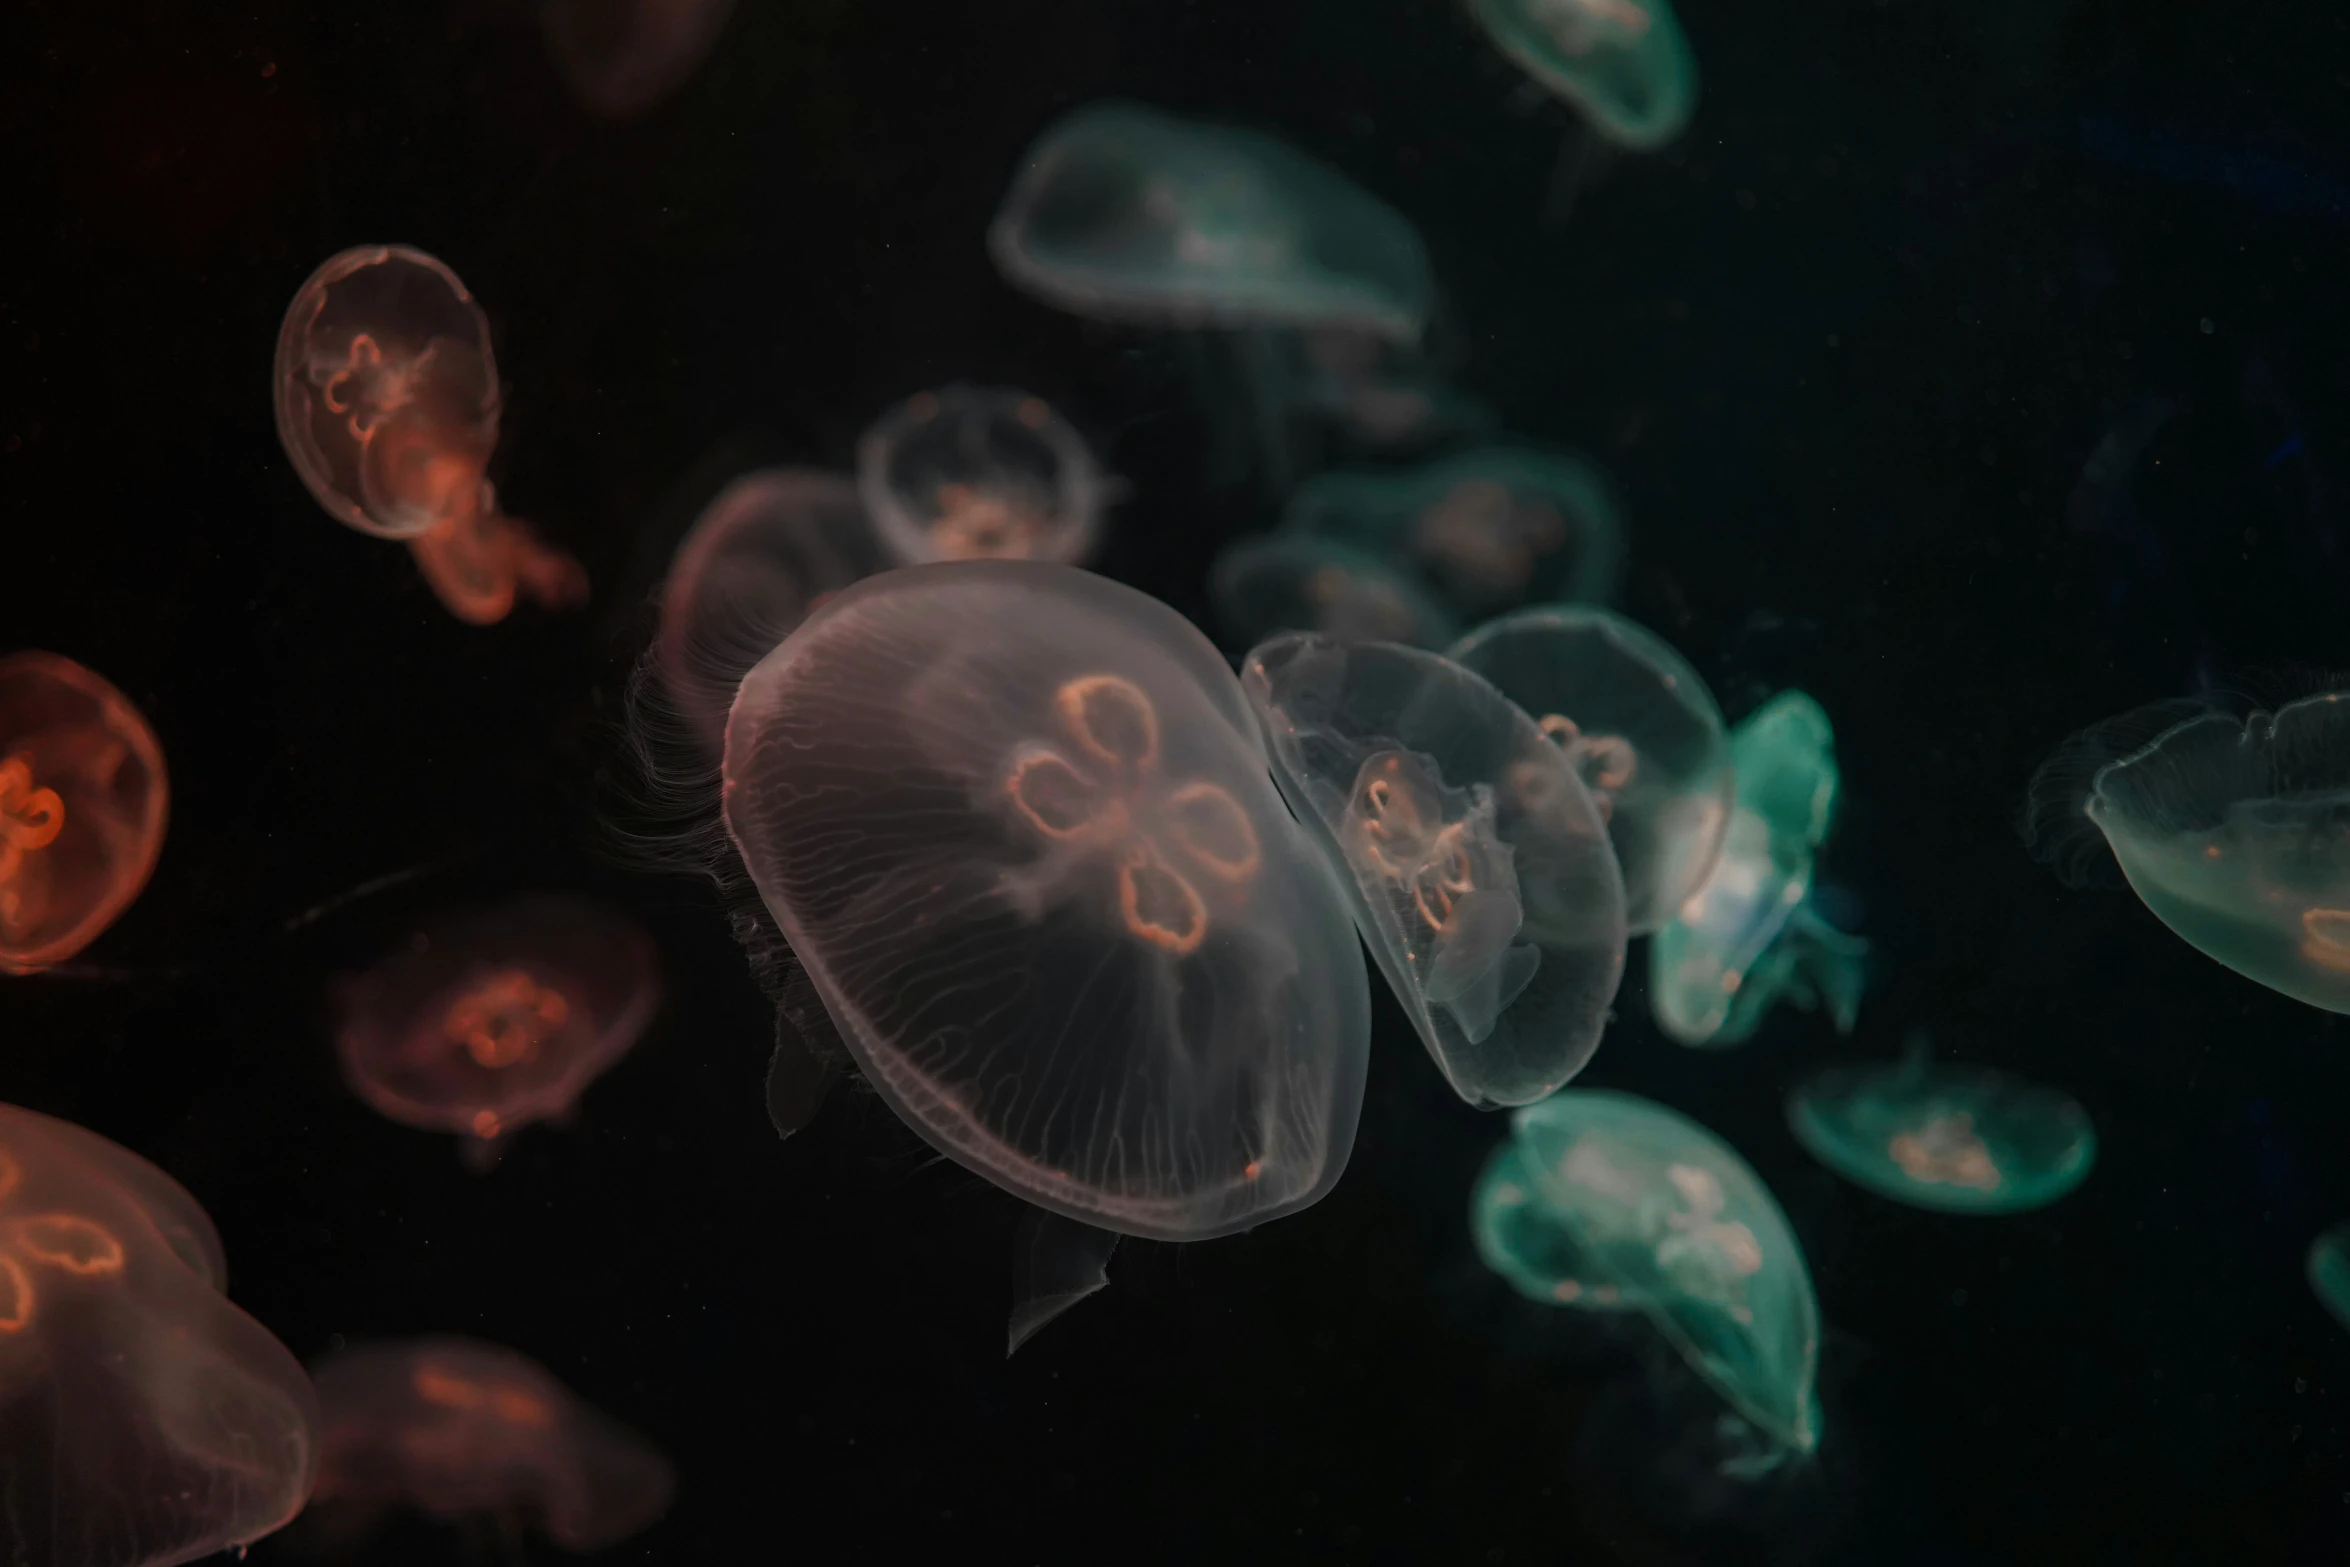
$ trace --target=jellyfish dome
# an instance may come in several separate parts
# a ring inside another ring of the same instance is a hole
[[[2306,1260],[2306,1272],[2313,1291],[2328,1311],[2346,1330],[2350,1330],[2350,1223],[2337,1225],[2320,1235],[2312,1244]]]
[[[1746,1418],[1787,1448],[1808,1452],[1817,1445],[1821,1419],[1814,1388],[1819,1336],[1818,1304],[1803,1252],[1777,1203],[1750,1166],[1706,1129],[1662,1105],[1622,1093],[1570,1090],[1516,1113],[1511,1129],[1533,1191],[1552,1219],[1568,1229],[1583,1261],[1647,1313],[1688,1362]]]
[[[1409,470],[1340,470],[1319,475],[1297,489],[1282,517],[1283,531],[1334,536],[1410,564],[1466,615],[1486,615],[1530,600],[1557,603],[1602,601],[1613,592],[1622,552],[1622,524],[1608,485],[1594,469],[1575,456],[1493,445],[1476,448]]]
[[[1482,1107],[1525,1104],[1549,1094],[1579,1071],[1596,1049],[1622,972],[1627,935],[1623,884],[1596,805],[1563,754],[1526,715],[1477,675],[1435,654],[1385,643],[1343,643],[1324,635],[1287,633],[1258,645],[1243,662],[1243,682],[1257,710],[1280,789],[1353,891],[1356,925],[1440,1070],[1464,1101]]]
[[[1453,646],[1446,656],[1483,676],[1528,714],[1565,751],[1599,804],[1624,878],[1630,929],[1645,934],[1671,918],[1712,873],[1734,805],[1735,783],[1723,720],[1711,693],[1695,670],[1671,646],[1628,619],[1594,606],[1561,605],[1531,608],[1485,623]]]
[[[460,1337],[436,1337],[346,1348],[322,1360],[314,1370],[324,1429],[317,1495],[321,1503],[400,1505],[447,1523],[479,1518],[530,1519],[558,1548],[577,1552],[599,1551],[642,1532],[665,1514],[676,1489],[672,1465],[639,1436],[587,1405],[538,1364],[510,1349]]]
[[[1210,597],[1221,623],[1237,644],[1245,647],[1283,630],[1322,631],[1342,641],[1377,640],[1427,648],[1440,647],[1455,635],[1453,616],[1420,585],[1381,559],[1336,540],[1309,536],[1273,535],[1240,539],[1222,550],[1211,569]]]
[[[310,1495],[317,1464],[319,1413],[309,1382],[285,1346],[225,1298],[226,1263],[214,1225],[192,1197],[159,1169],[88,1130],[16,1107],[0,1105],[0,1452],[10,1504],[0,1507],[0,1560],[96,1567],[170,1567],[244,1545],[287,1524]]]
[[[885,415],[861,439],[858,449],[858,490],[884,550],[899,564],[978,559],[1030,559],[1076,564],[1092,553],[1109,487],[1081,436],[1040,398],[1015,390],[953,386],[917,394]]]
[[[1228,665],[1186,620],[1138,592],[1071,568],[1034,562],[977,561],[912,567],[866,579],[827,601],[741,682],[727,733],[722,810],[753,879],[864,1075],[904,1120],[949,1157],[1039,1207],[1108,1231],[1177,1241],[1232,1233],[1307,1206],[1334,1185],[1352,1148],[1368,1050],[1368,986],[1341,889],[1268,780],[1252,714]]]
[[[1249,131],[1195,122],[1140,105],[1107,101],[1080,108],[1047,129],[1027,153],[990,229],[989,246],[999,269],[1012,284],[1060,309],[1094,318],[1161,327],[1347,327],[1399,342],[1417,341],[1433,308],[1434,280],[1425,247],[1406,219],[1326,165],[1279,140]]]
[[[1870,1191],[1904,1204],[1944,1212],[1982,1214],[2019,1212],[2046,1205],[2066,1195],[2086,1177],[2094,1160],[2095,1136],[2086,1112],[2068,1096],[1986,1069],[1926,1061],[1921,1053],[1901,1062],[1833,1069],[1817,1075],[1788,1095],[1787,1117],[1797,1140],[1823,1164]]]
[[[1470,0],[1470,12],[1498,48],[1546,89],[1583,113],[1609,140],[1636,150],[1656,149],[1677,137],[1693,115],[1697,93],[1697,65],[1668,0]]]
[[[163,755],[151,726],[126,697],[106,680],[71,659],[47,652],[22,652],[0,658],[0,972],[30,973],[70,959],[112,923],[142,890],[159,856],[168,815],[168,788]]]
[[[1709,877],[1656,932],[1651,942],[1651,1003],[1663,1032],[1687,1046],[1728,1047],[1748,1040],[1775,1001],[1785,999],[1806,1010],[1824,1002],[1839,1033],[1852,1028],[1865,976],[1866,942],[1830,926],[1811,906],[1813,859],[1831,824],[1839,785],[1832,729],[1822,708],[1803,692],[1789,690],[1765,704],[1734,729],[1729,737],[1736,798],[1717,861]]]
[[[563,1115],[589,1083],[633,1047],[659,1005],[660,987],[653,943],[631,919],[586,900],[536,893],[458,915],[430,927],[389,958],[339,987],[336,1042],[344,1073],[353,1090],[380,1114],[407,1126],[466,1135],[480,1154],[493,1156],[502,1138],[528,1123]]]
[[[1472,1234],[1481,1260],[1527,1298],[1541,1304],[1605,1312],[1635,1309],[1643,1303],[1629,1296],[1585,1254],[1573,1226],[1551,1210],[1518,1142],[1505,1140],[1490,1156],[1472,1196],[1471,1217]]]
[[[541,20],[551,51],[575,93],[593,112],[615,119],[632,117],[649,109],[681,86],[703,62],[733,9],[733,0],[541,0]]]

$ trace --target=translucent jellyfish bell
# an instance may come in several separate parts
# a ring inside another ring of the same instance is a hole
[[[29,973],[70,959],[113,922],[142,890],[160,854],[168,813],[168,786],[162,751],[145,717],[109,682],[73,660],[42,651],[0,657],[0,972]]]
[[[978,559],[1033,559],[1076,565],[1092,552],[1106,500],[1106,482],[1082,437],[1041,399],[1017,390],[953,386],[917,394],[878,420],[858,446],[858,490],[884,549],[901,564]]]
[[[1220,552],[1211,570],[1210,595],[1220,622],[1237,645],[1248,646],[1282,630],[1321,631],[1345,641],[1376,640],[1429,648],[1440,647],[1457,633],[1452,614],[1415,582],[1382,560],[1331,538],[1274,535],[1239,539]]]
[[[595,113],[618,119],[642,113],[680,87],[703,62],[733,9],[733,0],[541,0],[541,20],[552,52],[574,91]]]
[[[1568,755],[1601,808],[1624,879],[1630,929],[1645,934],[1667,921],[1713,872],[1732,811],[1736,787],[1723,720],[1709,688],[1684,658],[1652,633],[1605,609],[1586,606],[1542,606],[1512,613],[1478,627],[1451,648],[1446,656],[1481,675],[1531,716]]]
[[[1810,906],[1814,857],[1831,824],[1839,785],[1832,730],[1824,711],[1806,694],[1790,690],[1767,702],[1733,730],[1730,740],[1736,799],[1719,857],[1709,878],[1655,934],[1650,946],[1652,1007],[1661,1030],[1685,1045],[1727,1047],[1749,1039],[1774,1001],[1785,999],[1807,1009],[1824,1001],[1839,1032],[1849,1032],[1857,1013],[1868,944],[1827,924]]]
[[[2313,1242],[2307,1257],[2306,1270],[2311,1287],[2322,1304],[2346,1330],[2350,1330],[2350,1224],[2340,1224],[2323,1233]]]
[[[742,681],[727,733],[723,813],[746,866],[861,1070],[897,1113],[942,1152],[1027,1201],[1092,1227],[1159,1239],[1200,1239],[1245,1229],[1317,1201],[1344,1169],[1359,1112],[1368,1044],[1368,986],[1340,887],[1270,785],[1250,710],[1228,665],[1187,621],[1135,591],[1068,567],[994,560],[913,567],[872,577],[833,597]]]
[[[1516,1113],[1511,1126],[1533,1193],[1552,1219],[1567,1228],[1586,1263],[1647,1313],[1688,1362],[1743,1415],[1784,1446],[1808,1453],[1820,1439],[1820,1414],[1814,1389],[1819,1337],[1818,1306],[1804,1255],[1780,1208],[1750,1166],[1706,1129],[1659,1104],[1621,1093],[1569,1090]]]
[[[1470,0],[1470,10],[1497,48],[1551,92],[1579,110],[1610,140],[1633,149],[1652,149],[1670,142],[1682,131],[1694,111],[1698,78],[1693,55],[1668,0]]]
[[[2094,1160],[2095,1137],[2087,1114],[2070,1097],[1986,1069],[1927,1061],[1921,1051],[1899,1062],[1834,1069],[1821,1073],[1789,1094],[1786,1114],[1797,1138],[1819,1161],[1862,1187],[1911,1206],[1952,1213],[2007,1214],[2044,1206],[2066,1195],[2085,1178]]]
[[[282,1344],[225,1298],[226,1261],[212,1223],[190,1195],[156,1167],[89,1131],[21,1108],[0,1105],[0,1454],[11,1504],[0,1508],[0,1560],[100,1567],[167,1567],[247,1544],[294,1518],[310,1494],[317,1461],[319,1414],[308,1379]]]
[[[1587,1256],[1574,1228],[1552,1211],[1516,1140],[1501,1143],[1488,1159],[1472,1197],[1471,1230],[1481,1260],[1527,1298],[1540,1304],[1598,1311],[1631,1310],[1643,1303],[1629,1296]]]
[[[1386,643],[1343,643],[1323,635],[1290,633],[1271,638],[1249,653],[1241,671],[1283,793],[1348,881],[1362,937],[1446,1079],[1466,1102],[1480,1106],[1525,1104],[1550,1093],[1580,1070],[1597,1047],[1621,975],[1627,938],[1623,885],[1595,804],[1562,754],[1527,716],[1482,679],[1437,655]]]

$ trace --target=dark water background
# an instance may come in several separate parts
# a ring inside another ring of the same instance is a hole
[[[683,1472],[675,1513],[611,1561],[1292,1561],[2341,1562],[2350,1533],[2350,1343],[2302,1281],[2308,1240],[2350,1211],[2350,1030],[2196,957],[2125,893],[2069,892],[2022,851],[2012,825],[2033,767],[2067,730],[2148,699],[2350,664],[2350,30],[2315,0],[1687,2],[1704,94],[1693,128],[1664,154],[1618,160],[1554,233],[1539,208],[1566,125],[1440,0],[745,0],[700,76],[644,120],[611,126],[573,105],[523,4],[16,4],[0,12],[0,646],[54,648],[108,674],[153,718],[172,764],[174,821],[153,885],[88,957],[126,976],[0,985],[0,1097],[82,1122],[162,1164],[219,1220],[237,1300],[307,1360],[344,1338],[455,1330],[515,1345],[662,1445]],[[1350,1173],[1319,1207],[1239,1240],[1123,1248],[1109,1290],[1005,1362],[1012,1202],[929,1152],[869,1095],[843,1094],[787,1145],[762,1114],[768,1011],[705,889],[620,864],[622,698],[667,550],[725,475],[767,459],[845,466],[862,424],[913,389],[954,378],[1026,386],[1066,409],[1135,485],[1100,567],[1196,615],[1218,543],[1272,519],[1267,495],[1202,487],[1199,417],[1158,349],[1033,305],[994,276],[981,235],[1021,147],[1064,106],[1109,93],[1256,122],[1335,162],[1422,228],[1447,291],[1454,373],[1523,436],[1584,447],[1621,482],[1631,517],[1625,608],[1687,652],[1735,716],[1783,685],[1814,692],[1839,726],[1848,804],[1825,864],[1882,957],[1854,1040],[1782,1013],[1743,1051],[1700,1057],[1655,1033],[1638,959],[1588,1083],[1651,1094],[1713,1127],[1763,1173],[1808,1250],[1824,1314],[1825,1448],[1791,1514],[1705,1535],[1641,1502],[1624,1388],[1655,1356],[1515,1301],[1468,1251],[1468,1183],[1503,1123],[1456,1104],[1386,1002]],[[592,609],[471,630],[445,615],[399,550],[327,520],[281,459],[266,391],[275,328],[293,289],[332,250],[391,239],[441,255],[487,306],[510,399],[496,474],[506,502],[587,563]],[[538,885],[619,900],[660,937],[669,1002],[634,1057],[486,1178],[348,1095],[327,1046],[325,986],[442,905]],[[1976,1221],[1898,1209],[1829,1176],[1784,1131],[1779,1095],[1804,1070],[1927,1030],[1939,1048],[2065,1087],[2092,1111],[2103,1158],[2083,1190],[2039,1215]],[[386,1538],[370,1562],[496,1559],[422,1529]],[[288,933],[287,922],[369,878],[425,866],[413,881]]]

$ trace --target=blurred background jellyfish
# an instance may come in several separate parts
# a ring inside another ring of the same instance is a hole
[[[1832,729],[1822,708],[1801,691],[1787,691],[1767,702],[1731,731],[1731,760],[1736,780],[1735,803],[1719,857],[1709,878],[1655,934],[1651,944],[1651,1003],[1660,1029],[1686,1046],[1727,1047],[1749,1039],[1773,1003],[1783,999],[1807,1010],[1824,1004],[1839,1033],[1851,1031],[1865,977],[1866,942],[1830,926],[1811,905],[1814,858],[1832,823],[1839,785]]]
[[[1494,413],[1479,400],[1451,386],[1432,371],[1416,347],[1396,344],[1364,331],[1333,327],[1311,331],[1303,337],[1302,401],[1338,438],[1340,445],[1367,453],[1394,454],[1419,450],[1486,433],[1495,425]]]
[[[458,915],[427,928],[385,961],[338,986],[336,1043],[345,1075],[354,1091],[377,1112],[403,1125],[464,1135],[468,1162],[485,1169],[495,1161],[506,1137],[530,1122],[563,1116],[586,1087],[634,1045],[658,1007],[660,988],[654,944],[628,917],[583,899],[534,893]]]
[[[1343,470],[1320,474],[1297,489],[1282,517],[1283,531],[1334,536],[1411,565],[1465,616],[1486,616],[1525,602],[1598,603],[1612,595],[1623,549],[1621,517],[1603,478],[1580,458],[1523,448],[1477,447],[1410,470]]]
[[[1668,0],[1469,0],[1469,10],[1496,47],[1543,87],[1579,111],[1610,142],[1635,150],[1653,150],[1677,138],[1694,112],[1698,77],[1693,55]]]
[[[2321,1303],[2346,1330],[2350,1330],[2350,1223],[2337,1225],[2323,1233],[2312,1243],[2306,1261],[2307,1276],[2312,1289]]]
[[[1240,538],[1221,551],[1211,568],[1210,597],[1219,623],[1234,644],[1245,648],[1280,630],[1320,631],[1343,641],[1376,640],[1439,649],[1458,632],[1451,613],[1415,581],[1384,561],[1333,538],[1272,535]]]
[[[614,119],[629,118],[646,111],[681,86],[702,63],[733,10],[733,0],[541,0],[540,15],[550,50],[575,94],[595,113]]]
[[[2079,1185],[2093,1165],[2096,1137],[2086,1111],[2068,1096],[1984,1068],[1927,1061],[1921,1041],[1901,1061],[1830,1069],[1791,1091],[1786,1106],[1789,1124],[1799,1142],[1827,1167],[1871,1192],[1911,1206],[1952,1213],[1989,1214],[2019,1212],[2053,1203]]]
[[[309,1381],[285,1346],[225,1297],[226,1260],[211,1220],[188,1193],[154,1165],[82,1128],[14,1106],[0,1106],[0,1458],[8,1503],[0,1508],[0,1560],[94,1567],[166,1567],[246,1544],[285,1525],[309,1497],[317,1467],[319,1414]]]
[[[2350,703],[2341,691],[2327,691],[2242,718],[2195,701],[2163,702],[2103,723],[2068,739],[2033,778],[2027,831],[2035,853],[2075,884],[2096,880],[2106,861],[2098,836],[2139,898],[2175,935],[2232,970],[2288,996],[2328,1011],[2350,1013],[2350,835],[2343,812],[2350,799]]]
[[[1623,885],[1597,807],[1561,751],[1523,713],[1481,678],[1435,654],[1385,643],[1344,643],[1319,634],[1284,633],[1251,650],[1241,672],[1282,792],[1349,886],[1361,935],[1447,1081],[1465,1102],[1481,1107],[1525,1104],[1549,1094],[1580,1071],[1597,1047],[1622,973],[1627,936]]]
[[[317,1496],[337,1534],[360,1533],[381,1513],[404,1507],[446,1524],[495,1519],[515,1535],[526,1521],[562,1550],[585,1553],[610,1547],[647,1529],[667,1511],[677,1488],[673,1466],[643,1438],[585,1403],[537,1363],[511,1349],[453,1335],[345,1348],[321,1360],[313,1370],[324,1419]]]
[[[117,688],[87,668],[60,655],[29,650],[0,658],[0,972],[27,974],[71,959],[113,922],[141,892],[159,856],[168,816],[168,785],[162,750],[146,719]]]
[[[1586,1255],[1573,1227],[1551,1210],[1517,1140],[1504,1140],[1489,1157],[1472,1196],[1471,1230],[1480,1259],[1527,1298],[1545,1306],[1572,1306],[1595,1312],[1638,1309],[1643,1303],[1630,1297]]]
[[[1109,485],[1081,436],[1042,399],[1017,390],[953,386],[917,394],[885,415],[859,440],[858,489],[883,549],[899,564],[978,559],[1035,559],[1077,565],[1089,555],[1096,541]]]
[[[1642,935],[1670,919],[1713,872],[1731,814],[1736,786],[1723,719],[1706,683],[1676,651],[1646,629],[1601,607],[1566,605],[1529,608],[1483,624],[1452,647],[1446,656],[1483,676],[1528,714],[1567,755],[1600,806],[1623,875],[1630,929]]]

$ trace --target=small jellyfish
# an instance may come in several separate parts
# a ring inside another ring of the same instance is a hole
[[[645,1439],[586,1404],[537,1363],[508,1348],[452,1335],[357,1346],[335,1352],[313,1370],[324,1421],[317,1493],[319,1503],[350,1514],[406,1507],[442,1523],[493,1518],[511,1526],[530,1521],[556,1546],[575,1553],[602,1550],[646,1530],[667,1511],[676,1490],[674,1469]]]
[[[1496,47],[1545,88],[1581,112],[1612,142],[1637,150],[1657,149],[1680,135],[1694,111],[1698,83],[1694,58],[1668,0],[1470,0],[1470,11]]]
[[[1650,945],[1652,1006],[1660,1029],[1686,1046],[1728,1047],[1749,1039],[1773,1003],[1783,998],[1806,1010],[1824,1002],[1838,1031],[1849,1032],[1857,1015],[1867,943],[1830,926],[1811,906],[1813,861],[1832,821],[1839,784],[1832,729],[1819,704],[1800,691],[1788,691],[1766,703],[1732,731],[1730,742],[1736,799],[1717,862],[1708,878],[1655,933]]]
[[[885,415],[861,439],[858,449],[858,490],[884,550],[901,564],[982,559],[1030,559],[1077,565],[1092,552],[1109,486],[1081,436],[1040,398],[1016,390],[952,386],[917,394]]]
[[[574,92],[592,111],[615,120],[643,113],[682,85],[707,56],[733,9],[733,0],[540,0],[541,21],[552,53]]]
[[[1323,631],[1342,641],[1377,640],[1427,648],[1441,647],[1457,634],[1451,614],[1414,581],[1381,559],[1336,540],[1306,536],[1274,535],[1239,539],[1221,551],[1211,570],[1210,595],[1221,623],[1237,645],[1247,647],[1280,630]]]
[[[1443,382],[1413,348],[1392,344],[1368,333],[1329,327],[1307,334],[1304,345],[1301,398],[1346,445],[1361,451],[1394,454],[1485,436],[1494,425],[1494,415],[1483,403]]]
[[[861,1071],[900,1116],[943,1153],[1029,1202],[1082,1224],[1153,1239],[1198,1240],[1245,1229],[1314,1203],[1340,1176],[1355,1133],[1368,1051],[1368,986],[1342,891],[1267,779],[1253,717],[1231,669],[1199,633],[1161,603],[1065,565],[977,560],[907,568],[858,582],[815,612],[743,680],[727,729],[723,814],[749,872]]]
[[[2350,1330],[2350,1223],[2337,1225],[2320,1235],[2311,1245],[2306,1262],[2307,1276],[2312,1289],[2322,1304],[2346,1330]]]
[[[2106,722],[2068,740],[2034,777],[2028,830],[2035,853],[2075,884],[2094,880],[2113,861],[2145,905],[2181,939],[2232,970],[2297,1000],[2332,1012],[2350,1012],[2350,704],[2339,691],[2328,691],[2241,718],[2193,700],[2161,703]]]
[[[1541,1304],[1601,1311],[1633,1310],[1643,1303],[1629,1295],[1586,1256],[1573,1228],[1553,1215],[1517,1141],[1504,1140],[1489,1158],[1472,1196],[1471,1231],[1481,1260],[1529,1299]]]
[[[1691,1366],[1743,1416],[1785,1448],[1809,1453],[1820,1439],[1820,1414],[1814,1388],[1819,1338],[1818,1306],[1803,1252],[1781,1210],[1752,1168],[1709,1131],[1662,1105],[1619,1092],[1569,1090],[1516,1113],[1511,1124],[1531,1202],[1568,1231],[1580,1267],[1609,1282],[1650,1317]]]
[[[168,813],[168,787],[162,750],[147,720],[118,689],[92,671],[55,653],[23,652],[0,658],[0,972],[27,974],[70,959],[112,923],[142,890],[160,854]]]
[[[527,895],[451,918],[424,931],[399,952],[338,987],[337,1045],[346,1078],[361,1098],[387,1118],[408,1126],[465,1135],[468,1157],[485,1168],[497,1158],[503,1139],[527,1123],[564,1115],[583,1090],[633,1046],[658,1007],[660,988],[653,942],[632,920],[585,900],[549,895]]]
[[[1858,1185],[1910,1206],[1953,1213],[1987,1214],[2019,1212],[2046,1205],[2066,1195],[2085,1178],[2094,1161],[2095,1137],[2089,1118],[2076,1102],[2064,1095],[1986,1069],[1928,1062],[1920,1049],[1899,1062],[1828,1070],[1789,1094],[1786,1114],[1798,1141],[1820,1161]]]
[[[1603,608],[1567,605],[1530,608],[1485,623],[1452,647],[1446,656],[1481,675],[1531,716],[1565,750],[1601,808],[1623,875],[1632,933],[1649,933],[1668,920],[1711,875],[1730,819],[1736,788],[1723,721],[1709,688],[1685,659],[1651,632]]]
[[[1298,488],[1282,518],[1283,531],[1334,536],[1408,563],[1464,613],[1483,616],[1526,601],[1596,603],[1612,594],[1622,551],[1622,526],[1608,486],[1596,471],[1574,456],[1499,446],[1474,449],[1401,473],[1366,470],[1323,473]]]
[[[0,1457],[8,1503],[0,1508],[0,1561],[98,1567],[166,1567],[240,1547],[287,1524],[309,1497],[317,1465],[320,1414],[309,1381],[284,1345],[225,1298],[226,1263],[214,1225],[190,1195],[155,1166],[85,1129],[16,1107],[0,1105]]]
[[[1622,972],[1627,936],[1623,885],[1596,806],[1564,756],[1524,714],[1484,680],[1435,654],[1384,643],[1342,643],[1324,635],[1288,633],[1257,646],[1243,662],[1243,683],[1258,712],[1280,789],[1353,891],[1357,927],[1446,1079],[1466,1102],[1482,1107],[1525,1104],[1549,1094],[1579,1071],[1596,1048]]]
[[[662,679],[689,724],[713,753],[722,750],[726,720],[742,676],[833,594],[881,568],[879,549],[853,483],[843,476],[803,469],[776,469],[751,473],[734,481],[706,508],[679,546],[660,599],[660,625],[655,651]]]

